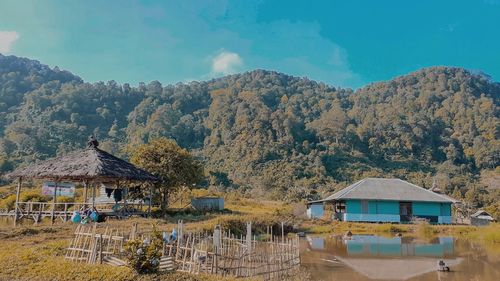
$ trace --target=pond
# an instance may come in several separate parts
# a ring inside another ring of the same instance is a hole
[[[456,239],[452,237],[439,237],[431,239],[418,239],[410,237],[385,237],[373,235],[354,235],[349,239],[337,235],[333,236],[309,236],[301,240],[301,264],[309,269],[312,279],[325,281],[340,280],[350,280],[354,281],[363,280],[419,280],[423,281],[434,280],[467,280],[496,281],[500,280],[500,253],[492,251],[469,241]],[[441,259],[450,268],[450,272],[437,272],[438,264]]]

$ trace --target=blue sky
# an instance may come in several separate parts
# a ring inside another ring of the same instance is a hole
[[[383,1],[290,1],[128,1],[124,0],[106,1],[36,1],[2,0],[0,7],[0,53],[33,58],[49,65],[69,70],[90,82],[112,80],[134,84],[156,80],[165,84],[206,79],[259,68],[273,70],[321,81],[336,86],[356,88],[371,82],[385,80],[425,67],[437,65],[458,66],[490,74],[496,82],[500,80],[500,0],[441,1],[431,0],[407,1],[403,0]]]

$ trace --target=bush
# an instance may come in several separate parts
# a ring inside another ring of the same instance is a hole
[[[0,201],[0,209],[5,209],[8,211],[12,210],[15,208],[16,196],[15,194],[12,194],[1,200]]]
[[[399,233],[406,232],[406,229],[403,227],[396,225],[388,223],[383,223],[385,224],[378,225],[376,228],[377,231],[380,232],[395,233]]]
[[[417,227],[416,225],[417,234],[422,237],[429,237],[434,235],[437,234],[437,230],[432,227],[428,222],[423,221],[416,223]]]
[[[75,201],[76,200],[72,197],[64,196],[61,196],[57,197],[57,203],[74,203]],[[62,211],[64,210],[64,205],[57,205],[55,210]],[[74,205],[72,204],[68,204],[68,209]]]
[[[50,197],[48,196],[41,195],[39,192],[35,191],[28,191],[26,192],[22,192],[20,196],[20,202],[45,202],[49,201]]]
[[[128,261],[129,266],[135,270],[138,274],[154,273],[158,271],[159,263],[162,253],[163,242],[162,237],[160,233],[157,229],[155,225],[153,225],[153,229],[150,240],[148,242],[137,239],[133,240],[127,242],[125,246],[126,257]]]

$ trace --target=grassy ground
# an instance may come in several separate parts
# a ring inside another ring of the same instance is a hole
[[[469,239],[482,243],[487,243],[489,248],[500,254],[500,224],[479,228],[468,226],[432,226],[427,224],[409,225],[334,222],[326,220],[304,220],[292,215],[293,210],[290,206],[280,202],[256,200],[242,198],[237,194],[224,194],[227,211],[220,213],[200,213],[184,209],[191,196],[222,195],[203,190],[194,190],[174,196],[171,203],[173,209],[163,219],[150,219],[136,218],[125,220],[110,220],[105,223],[114,228],[129,228],[136,222],[140,229],[150,229],[152,224],[157,224],[159,230],[171,231],[179,219],[184,220],[187,231],[211,231],[218,224],[236,234],[244,232],[246,221],[252,221],[254,231],[261,234],[266,232],[268,224],[274,226],[277,234],[282,221],[286,222],[287,229],[291,230],[293,225],[299,225],[298,230],[316,234],[325,233],[342,234],[349,231],[355,234],[377,234],[392,236],[400,233],[406,236],[429,237],[440,235],[449,235],[462,239]],[[65,260],[63,256],[75,226],[70,223],[59,223],[52,227],[47,221],[35,226],[27,222],[14,230],[9,222],[0,222],[0,280],[142,280],[146,281],[153,280],[216,280],[223,281],[232,279],[210,276],[175,273],[159,275],[138,275],[128,268],[118,268],[105,265],[94,265],[78,264]],[[309,280],[309,274],[302,270],[295,280]],[[5,195],[9,190],[0,190]],[[26,190],[26,195],[34,191]]]
[[[75,226],[70,223],[58,223],[52,226],[47,220],[35,226],[29,221],[25,221],[17,228],[12,228],[12,221],[3,219],[0,223],[0,262],[0,280],[126,280],[192,280],[209,281],[213,280],[224,281],[234,279],[217,276],[199,275],[193,275],[182,273],[175,273],[156,275],[138,275],[130,269],[125,267],[115,267],[104,265],[96,265],[78,264],[64,259],[65,250],[68,246]],[[171,205],[172,209],[163,219],[154,219],[134,218],[126,220],[108,220],[105,224],[113,228],[129,229],[136,222],[140,229],[150,230],[152,224],[156,224],[159,230],[171,231],[175,227],[178,220],[183,220],[187,231],[211,231],[218,224],[236,234],[244,232],[246,221],[252,221],[254,232],[265,233],[268,225],[274,225],[277,230],[282,220],[288,220],[291,212],[285,204],[279,202],[265,201],[259,201],[241,198],[235,194],[225,194],[225,201],[227,210],[221,213],[199,213],[192,210],[181,209],[189,200],[190,196],[218,195],[202,190],[195,190],[181,196],[187,198],[174,198]],[[308,273],[302,270],[296,280],[308,280]],[[25,190],[24,194],[32,194],[34,190]],[[286,226],[291,226],[289,221]]]

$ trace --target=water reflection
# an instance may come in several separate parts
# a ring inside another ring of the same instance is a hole
[[[476,248],[471,248],[471,245],[461,243],[457,251],[457,241],[452,237],[441,237],[426,241],[408,237],[384,237],[373,235],[355,235],[351,238],[346,240],[343,236],[315,237],[307,237],[301,245],[302,254],[301,259],[303,264],[311,269],[313,280],[371,280],[375,279],[382,280],[500,280],[500,261],[491,261]],[[444,260],[453,272],[445,273],[437,273],[437,264],[439,260]]]
[[[443,257],[453,255],[453,237],[443,237],[437,238],[429,242],[416,243],[414,238],[404,238],[400,237],[388,238],[370,235],[354,235],[351,240],[346,240],[347,252],[349,256],[375,256],[379,257],[410,256],[435,257]]]

